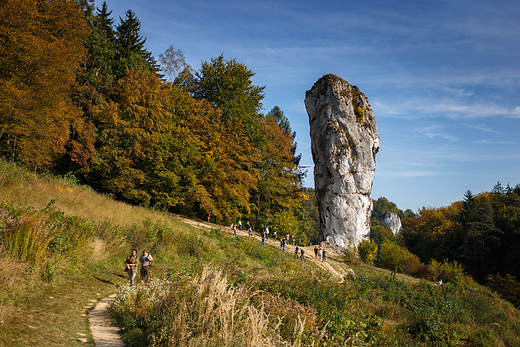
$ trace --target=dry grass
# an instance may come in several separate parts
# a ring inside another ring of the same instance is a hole
[[[262,298],[255,306],[250,301],[259,295],[259,292],[252,292],[244,286],[230,288],[225,277],[221,271],[205,266],[200,275],[193,277],[185,277],[174,283],[164,282],[154,282],[148,285],[140,284],[132,288],[126,287],[120,290],[113,307],[116,316],[124,320],[129,315],[138,321],[148,321],[147,328],[155,331],[149,338],[149,343],[154,345],[169,346],[265,346],[301,346],[300,338],[306,327],[306,319],[298,314],[292,318],[292,342],[284,340],[279,333],[284,317],[275,312],[273,297],[264,302]],[[310,309],[300,311],[315,320],[314,312]],[[158,320],[150,322],[151,311]],[[264,307],[269,307],[270,315]]]

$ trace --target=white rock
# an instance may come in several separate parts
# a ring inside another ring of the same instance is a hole
[[[344,247],[350,245],[356,246],[364,239],[369,239],[372,208],[370,195],[374,178],[375,164],[375,156],[379,149],[379,137],[374,113],[366,97],[357,87],[334,75],[329,74],[324,76],[315,83],[311,90],[306,92],[305,104],[309,117],[312,154],[315,166],[314,170],[315,188],[320,216],[320,232],[323,236],[335,239],[337,244]]]

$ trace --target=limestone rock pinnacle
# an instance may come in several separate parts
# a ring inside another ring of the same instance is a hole
[[[368,239],[370,231],[370,222],[372,211],[372,202],[370,198],[375,169],[375,156],[379,149],[379,138],[376,121],[373,111],[366,97],[357,87],[334,75],[328,74],[319,79],[310,90],[306,92],[305,103],[309,117],[312,155],[315,166],[314,170],[315,190],[320,216],[320,234],[341,246],[357,245],[364,239]]]

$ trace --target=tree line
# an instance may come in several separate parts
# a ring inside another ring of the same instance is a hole
[[[80,182],[124,201],[201,218],[210,213],[213,221],[226,224],[238,219],[249,220],[256,229],[269,227],[282,233],[296,234],[300,243],[308,243],[309,217],[301,205],[307,198],[302,182],[306,172],[299,166],[300,156],[296,152],[295,134],[282,110],[276,106],[269,113],[263,114],[264,87],[252,84],[254,72],[235,59],[227,59],[222,55],[202,63],[198,71],[186,64],[183,52],[171,46],[156,60],[145,46],[146,40],[140,33],[141,23],[130,9],[116,26],[105,1],[99,9],[91,1],[51,0],[5,0],[0,6],[0,157],[22,164],[36,172],[48,172],[59,175],[74,175]]]

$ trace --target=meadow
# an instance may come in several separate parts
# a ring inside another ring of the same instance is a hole
[[[87,314],[97,301],[113,293],[118,294],[110,312],[117,324],[123,328],[123,339],[128,346],[467,346],[520,346],[520,315],[517,309],[463,273],[459,273],[442,286],[363,263],[353,249],[347,256],[330,255],[328,262],[338,273],[346,274],[342,281],[312,261],[302,262],[270,245],[264,247],[255,239],[231,236],[227,227],[212,225],[199,230],[170,213],[122,203],[78,184],[74,178],[37,175],[8,162],[0,161],[0,313],[0,345],[19,346],[56,346],[94,345],[89,329]],[[148,250],[155,258],[151,282],[130,287],[122,264],[132,248]],[[90,342],[79,342],[79,337],[86,337]]]

